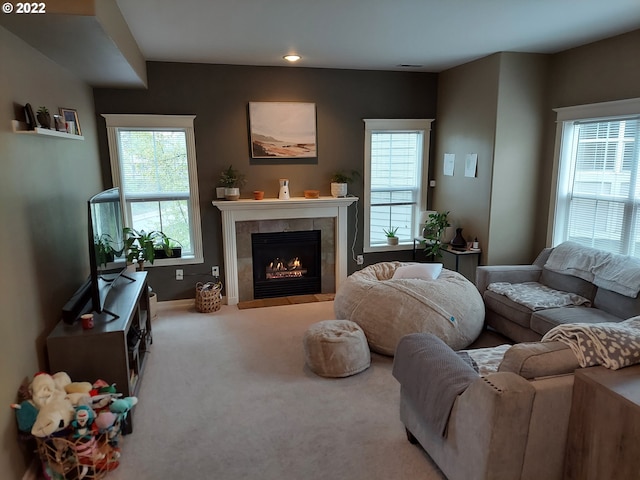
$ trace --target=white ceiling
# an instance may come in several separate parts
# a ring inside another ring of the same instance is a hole
[[[295,65],[309,67],[390,70],[404,70],[438,72],[500,51],[546,53],[553,53],[640,28],[640,0],[226,0],[117,0],[118,5],[146,60],[251,65],[283,65],[282,55],[295,52],[304,58]],[[399,67],[402,63],[421,67]]]

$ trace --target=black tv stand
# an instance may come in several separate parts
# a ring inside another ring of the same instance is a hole
[[[94,312],[94,328],[85,330],[75,317],[73,324],[68,324],[63,321],[59,322],[47,338],[47,345],[50,373],[64,371],[75,381],[87,381],[92,383],[101,378],[109,384],[115,383],[116,390],[124,396],[137,396],[140,384],[152,342],[152,334],[146,271],[131,273],[131,282],[117,281],[110,292],[105,305],[106,309],[99,313]],[[132,419],[126,426],[125,433],[129,433],[133,428]],[[133,417],[131,411],[128,418]]]

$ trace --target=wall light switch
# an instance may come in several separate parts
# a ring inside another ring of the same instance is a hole
[[[182,269],[176,269],[176,280],[183,280],[184,274]]]

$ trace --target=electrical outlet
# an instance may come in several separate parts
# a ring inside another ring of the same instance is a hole
[[[363,265],[364,261],[364,259],[363,255],[357,255],[357,265]]]
[[[176,269],[176,280],[183,280],[184,274],[182,269]]]
[[[219,266],[213,266],[211,272],[212,276],[217,277],[219,277]]]

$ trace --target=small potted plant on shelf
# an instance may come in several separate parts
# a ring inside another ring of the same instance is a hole
[[[334,197],[346,197],[348,189],[348,184],[352,183],[359,175],[359,172],[355,170],[351,170],[350,172],[338,171],[334,172],[331,177],[331,195]]]
[[[40,106],[37,112],[37,119],[40,124],[43,128],[50,129],[51,125],[51,119],[49,111],[46,106]]]
[[[156,242],[154,245],[154,254],[156,259],[171,258],[180,258],[182,255],[182,245],[178,241],[171,238],[162,233],[156,238]]]
[[[132,228],[126,227],[123,229],[124,237],[124,249],[128,263],[137,265],[137,269],[141,271],[144,270],[144,261],[153,264],[156,258],[156,252],[160,250],[164,252],[165,256],[173,256],[173,249],[169,247],[171,239],[162,232],[158,231],[145,232],[144,230],[138,231]]]
[[[428,256],[441,256],[441,250],[447,247],[443,243],[443,236],[446,230],[450,225],[448,218],[449,211],[445,212],[438,212],[429,214],[428,220],[425,223],[423,230],[423,238],[426,240],[425,245],[425,254]]]
[[[392,226],[387,229],[382,229],[385,234],[387,238],[387,243],[390,245],[398,245],[399,240],[396,234],[398,229],[398,227],[392,227]]]
[[[240,189],[246,182],[245,176],[231,165],[229,167],[221,172],[219,183],[221,186],[225,187],[225,198],[228,200],[238,200],[240,196]]]

